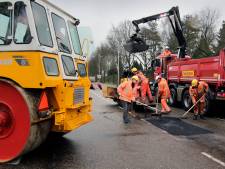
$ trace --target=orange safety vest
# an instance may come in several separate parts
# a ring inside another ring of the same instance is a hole
[[[172,54],[170,50],[164,50],[163,55],[163,57],[167,57],[171,55]]]
[[[142,87],[137,84],[136,83],[134,89],[133,87],[133,91],[135,98],[141,97],[140,96],[140,92],[139,91],[141,88]]]
[[[133,81],[129,80],[124,82],[118,86],[117,91],[118,92],[120,96],[119,99],[125,101],[129,102],[134,101],[135,101],[135,92],[136,88],[134,88],[136,87],[132,88],[132,82]]]
[[[162,78],[158,84],[158,91],[162,99],[166,99],[170,98],[171,94],[170,95],[170,90],[166,79]]]
[[[148,82],[148,80],[143,73],[139,71],[137,75],[141,81],[142,82]]]

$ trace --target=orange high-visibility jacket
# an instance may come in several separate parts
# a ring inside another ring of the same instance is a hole
[[[143,73],[139,71],[137,75],[138,77],[141,81],[142,82],[148,82],[148,80]]]
[[[136,98],[140,97],[140,91],[141,87],[138,83],[134,85],[136,86],[133,88],[133,92],[135,97]]]
[[[201,97],[207,90],[208,92],[208,88],[209,88],[207,83],[203,81],[200,81],[197,88],[192,88],[194,87],[190,86],[189,91],[190,97],[191,95],[192,100],[195,99],[195,100],[199,97]],[[202,98],[201,102],[204,102],[205,100],[205,98]]]
[[[163,57],[167,57],[171,55],[172,54],[170,50],[164,50],[163,54],[162,55]]]
[[[118,86],[117,91],[118,92],[120,96],[119,99],[125,101],[129,102],[134,101],[135,101],[135,99],[136,87],[132,88],[132,82],[133,81],[129,80],[124,82]]]
[[[159,82],[158,85],[158,89],[159,95],[160,95],[162,99],[166,99],[170,98],[170,90],[166,79],[162,78]]]

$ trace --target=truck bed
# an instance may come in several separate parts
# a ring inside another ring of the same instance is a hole
[[[177,82],[179,83],[186,82],[190,83],[192,79],[196,78],[196,79],[200,80],[205,81],[210,84],[214,84],[220,86],[220,85],[224,85],[225,80],[224,75],[224,54],[223,52],[223,56],[216,56],[198,59],[180,59],[171,63],[168,67],[168,81],[173,82]]]

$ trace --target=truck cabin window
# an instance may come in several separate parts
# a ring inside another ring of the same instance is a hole
[[[33,13],[35,24],[39,41],[41,45],[47,46],[49,47],[53,47],[53,44],[51,35],[50,31],[49,24],[46,11],[44,7],[34,2],[31,2]]]
[[[20,1],[15,3],[14,12],[14,42],[18,44],[29,44],[31,42],[32,38],[28,22],[28,19],[26,11],[26,6],[22,1],[21,3]]]
[[[161,62],[160,59],[156,59],[152,61],[151,67],[160,67],[161,66]]]
[[[7,45],[11,43],[11,39],[8,38],[12,35],[12,10],[8,9],[13,5],[11,3],[7,2],[1,2],[0,5],[0,45]]]
[[[70,53],[71,53],[71,49],[70,45],[69,38],[67,30],[66,23],[64,19],[60,17],[55,14],[52,14],[52,18],[55,31],[57,41],[59,49],[61,52]]]
[[[80,77],[86,77],[87,75],[86,68],[85,64],[83,64],[79,63],[78,66],[78,72]]]
[[[64,71],[67,76],[76,76],[76,72],[74,64],[73,58],[68,56],[62,56],[62,60]]]
[[[82,55],[82,53],[80,41],[76,25],[75,25],[70,22],[68,23],[69,25],[69,29],[71,37],[73,48],[75,53],[79,55]]]

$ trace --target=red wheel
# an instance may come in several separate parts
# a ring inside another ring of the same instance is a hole
[[[8,83],[0,81],[0,162],[4,162],[9,161],[17,157],[21,154],[22,154],[24,150],[28,140],[30,133],[30,127],[31,129],[30,120],[30,114],[28,105],[25,99],[19,90],[12,85]]]

